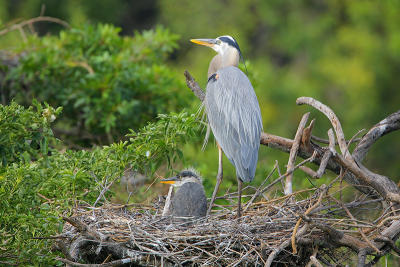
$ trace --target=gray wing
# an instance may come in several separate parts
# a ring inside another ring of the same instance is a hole
[[[204,188],[200,184],[192,182],[187,182],[182,185],[177,191],[174,196],[172,202],[172,215],[179,217],[187,217],[191,216],[196,217],[205,217],[207,210],[207,200],[205,195]]]
[[[247,76],[239,69],[235,67],[227,67],[217,71],[216,75],[208,81],[205,102],[205,106],[208,120],[215,138],[228,158],[236,168],[236,172],[238,176],[242,181],[247,182],[253,180],[255,173],[258,157],[258,153],[260,142],[260,137],[262,130],[262,123],[261,114],[258,101],[253,88]]]

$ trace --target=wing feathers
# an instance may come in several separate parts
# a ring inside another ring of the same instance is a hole
[[[262,125],[261,114],[257,98],[250,82],[245,74],[236,67],[227,67],[217,71],[218,79],[212,80],[208,83],[205,101],[205,105],[208,119],[215,138],[228,158],[236,168],[237,175],[244,181],[251,181],[254,177],[258,156],[258,151],[260,143],[260,137],[262,130]]]

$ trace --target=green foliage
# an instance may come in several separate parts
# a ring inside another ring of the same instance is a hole
[[[82,145],[91,145],[91,142],[100,143],[108,143],[117,140],[127,132],[129,128],[138,129],[148,121],[156,118],[157,114],[178,110],[187,105],[182,79],[164,63],[171,52],[176,48],[177,35],[171,33],[161,27],[141,33],[136,32],[134,38],[118,36],[120,29],[109,25],[87,26],[80,29],[74,29],[63,31],[57,36],[47,36],[40,38],[32,36],[26,44],[19,50],[25,53],[20,59],[17,67],[8,69],[6,76],[7,85],[5,89],[9,99],[13,98],[20,103],[29,104],[34,96],[40,101],[45,101],[54,106],[63,106],[63,112],[55,128],[56,132],[65,133],[65,138],[75,137],[75,141],[80,141]],[[82,143],[82,136],[90,142]]]
[[[4,167],[12,163],[21,161],[25,162],[29,162],[34,159],[47,155],[49,148],[49,143],[55,142],[50,125],[61,112],[61,108],[54,109],[45,102],[45,108],[39,103],[37,101],[33,101],[33,105],[26,109],[14,102],[9,105],[0,105],[0,145],[1,165]]]
[[[22,265],[54,265],[53,255],[49,252],[52,244],[51,240],[41,240],[32,238],[50,236],[55,235],[61,231],[63,223],[60,219],[60,215],[69,215],[70,211],[77,201],[84,201],[93,205],[104,187],[120,178],[124,171],[128,168],[139,171],[146,172],[150,175],[163,163],[167,162],[171,164],[176,161],[181,161],[183,156],[179,146],[198,135],[199,123],[195,115],[182,112],[178,114],[159,115],[159,119],[154,123],[150,123],[138,132],[131,131],[129,141],[116,143],[102,148],[98,147],[90,151],[76,151],[68,150],[64,152],[52,151],[52,155],[42,154],[35,154],[37,161],[16,161],[3,168],[0,175],[0,261]],[[7,107],[3,107],[0,111],[0,115],[4,117],[10,110],[18,110],[31,118],[41,118],[44,123],[48,123],[47,111],[51,110],[55,115],[59,112],[48,106],[44,110],[36,102],[37,112],[32,111],[32,108],[25,110],[14,103]],[[19,120],[20,129],[27,129],[33,122],[29,120]],[[114,193],[107,191],[105,198],[109,197]],[[27,149],[30,153],[31,148],[23,147],[19,150]],[[3,145],[15,145],[10,142]],[[4,127],[2,121],[0,127]]]
[[[180,114],[172,113],[168,115],[163,114],[159,114],[157,123],[150,123],[138,132],[130,131],[132,132],[126,136],[130,137],[129,142],[124,142],[127,150],[131,156],[127,161],[136,163],[133,169],[141,172],[148,171],[151,173],[158,169],[161,164],[167,161],[168,167],[172,167],[172,163],[184,160],[180,146],[188,141],[194,141],[199,140],[200,134],[200,125],[198,120],[194,114],[189,114],[185,112],[178,113]],[[143,169],[146,165],[148,169]]]

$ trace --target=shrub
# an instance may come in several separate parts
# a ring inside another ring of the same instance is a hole
[[[55,142],[55,140],[50,125],[61,112],[61,108],[54,109],[45,102],[45,108],[39,103],[34,100],[33,105],[26,109],[14,102],[9,105],[0,105],[0,144],[1,166],[4,167],[12,163],[21,161],[28,162],[44,155],[47,155],[49,146],[49,142]]]
[[[100,25],[94,26],[87,25],[79,29],[72,29],[60,32],[59,36],[29,37],[28,42],[19,49],[20,58],[16,67],[2,67],[6,74],[3,93],[9,100],[14,98],[18,103],[29,105],[34,97],[53,106],[63,106],[63,113],[54,129],[57,134],[70,143],[89,146],[93,143],[102,144],[111,143],[126,134],[129,128],[138,129],[148,121],[156,118],[157,114],[180,110],[188,104],[188,92],[184,90],[182,77],[168,67],[165,63],[169,54],[177,47],[176,41],[178,36],[161,27],[141,33],[136,32],[134,37],[123,37],[119,35],[120,29],[110,25]]]

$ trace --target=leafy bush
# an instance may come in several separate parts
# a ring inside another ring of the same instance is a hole
[[[46,103],[44,109],[41,104],[36,101],[33,101],[33,106],[26,109],[14,102],[9,105],[0,105],[0,145],[1,165],[4,167],[14,162],[24,161],[29,163],[31,159],[35,159],[43,155],[47,155],[49,142],[54,142],[55,140],[53,133],[50,127],[50,123],[54,121],[61,111],[61,108],[54,109]]]
[[[44,157],[40,157],[35,161],[16,161],[3,168],[0,174],[0,264],[37,265],[46,266],[58,264],[54,260],[54,252],[50,252],[53,240],[45,239],[33,239],[37,237],[46,237],[55,235],[61,231],[63,223],[60,219],[60,215],[68,215],[73,206],[79,201],[84,201],[93,205],[100,195],[100,191],[107,185],[119,178],[127,167],[141,171],[154,172],[162,162],[178,160],[183,156],[178,146],[198,135],[199,124],[194,115],[183,112],[177,114],[159,115],[159,120],[146,126],[138,132],[131,131],[129,140],[109,145],[102,148],[98,147],[90,151],[75,151],[69,150],[62,152],[52,151],[51,155]],[[36,113],[29,109],[22,112],[27,112],[33,118],[42,118],[43,110],[38,108]],[[32,122],[22,116],[22,120],[16,122],[25,130]],[[1,116],[10,109],[18,110],[19,106],[14,103],[8,107],[2,107]],[[107,191],[105,197],[109,198],[113,192]]]
[[[176,41],[178,37],[162,27],[140,33],[136,32],[134,37],[119,37],[120,29],[109,25],[88,26],[79,29],[72,29],[60,32],[59,36],[31,37],[19,50],[21,56],[18,65],[14,68],[3,66],[6,75],[3,92],[9,100],[14,98],[18,103],[29,105],[34,97],[53,106],[62,106],[64,110],[55,128],[56,133],[61,134],[71,143],[79,141],[80,145],[90,146],[92,142],[100,144],[110,143],[127,133],[129,128],[138,129],[148,121],[156,118],[157,114],[181,109],[187,105],[187,90],[183,89],[183,78],[164,64],[168,56],[177,46]]]

